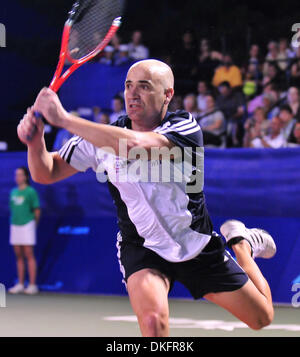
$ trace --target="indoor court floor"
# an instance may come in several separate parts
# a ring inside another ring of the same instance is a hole
[[[133,337],[140,336],[138,325],[133,313],[127,296],[79,295],[41,293],[35,296],[18,295],[14,296],[7,294],[5,307],[0,308],[0,337]],[[177,337],[290,337],[300,337],[300,308],[275,306],[275,318],[271,325],[259,331],[253,331],[230,314],[219,307],[205,301],[198,301],[179,299],[170,299],[170,337]]]

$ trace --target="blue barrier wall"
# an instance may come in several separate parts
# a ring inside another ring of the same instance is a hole
[[[231,218],[240,219],[250,227],[258,226],[267,230],[274,236],[278,249],[276,256],[270,260],[256,260],[270,284],[274,301],[290,303],[293,293],[291,289],[293,282],[300,282],[300,149],[264,150],[245,149],[207,150],[205,164],[205,189],[208,208],[217,231],[224,220]],[[34,184],[41,197],[42,216],[38,231],[38,241],[36,252],[39,267],[38,284],[42,290],[69,292],[116,294],[126,294],[116,255],[116,235],[118,228],[116,224],[115,210],[105,184],[98,183],[94,174],[91,170],[84,174],[78,174],[73,177],[50,186]],[[26,164],[26,153],[3,153],[0,157],[0,169],[2,174],[0,178],[0,225],[1,229],[0,248],[0,281],[9,287],[14,281],[16,274],[13,252],[8,243],[9,223],[8,198],[10,189],[14,186],[14,168]],[[170,295],[188,297],[188,292],[177,283]]]
[[[132,62],[127,62],[129,63],[118,66],[113,66],[96,63],[90,63],[81,67],[75,72],[68,79],[61,88],[59,93],[62,104],[68,110],[73,110],[79,107],[88,107],[99,106],[103,109],[111,109],[111,102],[113,97],[120,92],[123,92],[126,74]]]

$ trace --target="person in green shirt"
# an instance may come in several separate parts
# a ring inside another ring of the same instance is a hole
[[[25,167],[18,167],[15,172],[15,180],[17,187],[13,188],[10,193],[10,203],[9,201],[11,215],[10,224],[10,244],[13,246],[16,258],[18,281],[16,285],[9,289],[10,293],[15,294],[23,292],[27,294],[35,294],[38,292],[38,288],[36,284],[36,276],[37,266],[34,251],[34,246],[36,243],[36,227],[40,218],[41,212],[39,198],[35,189],[30,186],[29,179],[30,178],[28,169]],[[25,261],[27,261],[28,272],[29,276],[29,284],[26,289],[24,288],[25,268]]]

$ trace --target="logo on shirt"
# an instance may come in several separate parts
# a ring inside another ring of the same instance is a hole
[[[14,203],[14,204],[18,206],[23,204],[25,200],[26,199],[22,196],[14,196],[13,195],[12,200]]]
[[[175,146],[171,148],[165,147],[156,148],[154,147],[147,151],[144,147],[138,147],[128,148],[126,139],[121,139],[119,143],[119,149],[117,154],[113,149],[108,147],[103,147],[96,150],[98,165],[96,172],[96,177],[99,182],[104,182],[108,179],[113,183],[129,182],[162,183],[182,183],[186,188],[186,193],[195,193],[203,191],[204,177],[204,151],[203,147],[194,147],[196,148],[186,147],[182,148]]]

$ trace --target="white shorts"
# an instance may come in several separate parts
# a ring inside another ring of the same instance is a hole
[[[13,225],[13,223],[10,227],[10,244],[13,245],[35,245],[36,243],[36,223],[34,220],[24,225]]]

